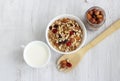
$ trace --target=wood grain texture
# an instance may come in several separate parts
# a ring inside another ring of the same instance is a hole
[[[58,15],[66,13],[72,14],[77,16],[81,18],[81,19],[85,24],[85,19],[84,15],[87,9],[95,5],[101,7],[105,10],[106,14],[106,21],[104,25],[99,30],[94,32],[88,31],[88,35],[86,43],[90,41],[94,38],[104,30],[112,23],[120,18],[120,0],[86,0],[88,1],[86,4],[85,0],[0,0],[0,80],[3,81],[120,81],[120,49],[120,36],[120,30],[116,32],[103,41],[98,45],[94,48],[89,51],[80,63],[78,67],[74,70],[71,72],[66,74],[64,73],[58,72],[56,68],[56,61],[60,55],[52,51],[52,57],[50,62],[45,68],[39,69],[34,69],[30,67],[25,64],[23,59],[22,54],[23,49],[21,49],[20,45],[26,44],[33,40],[40,40],[45,41],[45,30],[47,25],[51,19]]]
[[[101,35],[99,35],[86,45],[80,49],[80,50],[75,53],[69,55],[69,54],[62,55],[57,61],[58,69],[59,70],[62,72],[66,72],[64,73],[69,72],[73,70],[74,70],[75,66],[76,68],[77,66],[82,59],[83,59],[86,54],[86,52],[87,52],[98,44],[103,40],[116,31],[120,29],[120,20],[118,20],[116,21],[104,31],[101,33],[99,34]],[[59,65],[61,62],[62,61],[67,59],[69,59],[69,60],[72,65],[72,67],[70,68],[64,69],[60,69]]]

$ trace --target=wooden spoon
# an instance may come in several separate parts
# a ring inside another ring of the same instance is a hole
[[[68,54],[70,55],[67,54],[62,56],[58,59],[57,64],[59,66],[61,61],[64,60],[69,59],[69,60],[72,65],[72,66],[73,67],[62,70],[64,72],[68,72],[72,70],[73,68],[77,66],[79,62],[83,57],[87,51],[96,45],[105,38],[109,35],[112,34],[112,33],[120,28],[120,20],[119,20],[114,23],[106,30],[97,37],[92,41],[88,44],[82,48],[77,52],[73,54]]]

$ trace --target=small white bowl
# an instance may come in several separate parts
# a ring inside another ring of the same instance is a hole
[[[87,34],[87,32],[85,26],[81,20],[79,20],[81,19],[73,15],[68,14],[64,14],[59,16],[58,16],[52,19],[47,26],[46,31],[46,40],[49,46],[56,52],[62,54],[71,54],[77,52],[81,47],[82,49],[82,47],[84,44],[86,40]],[[62,18],[69,18],[77,21],[78,25],[79,24],[83,31],[83,38],[82,42],[79,47],[75,50],[68,52],[63,52],[56,49],[51,45],[48,38],[48,34],[49,26],[51,26],[51,24],[52,24],[57,20]]]
[[[48,46],[48,45],[41,41],[33,41],[29,43],[24,47],[23,57],[26,63],[30,66],[34,68],[40,68],[46,66],[50,60],[51,56],[51,52],[49,47]],[[39,59],[41,59],[42,56],[44,58],[44,62],[42,64]],[[43,54],[44,54],[47,53],[46,56],[48,57],[43,56]],[[41,52],[43,51],[38,48],[41,48],[45,51]],[[35,54],[30,54],[33,53]],[[38,51],[39,49],[39,53]]]

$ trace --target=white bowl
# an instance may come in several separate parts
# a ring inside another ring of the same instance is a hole
[[[49,49],[48,45],[41,41],[33,41],[29,43],[24,47],[23,57],[26,63],[30,66],[34,68],[40,68],[45,66],[46,65],[47,65],[50,60],[51,56],[50,47]],[[40,61],[42,56],[43,59],[44,58],[44,61],[42,62]],[[39,48],[41,48],[45,51],[41,52],[43,51]],[[43,55],[44,53],[44,56]]]
[[[49,23],[46,30],[46,40],[49,46],[56,52],[62,54],[71,54],[76,52],[82,47],[83,47],[84,44],[87,36],[87,32],[85,26],[81,20],[77,17],[73,15],[68,14],[64,14],[59,16],[58,16],[52,19]],[[49,26],[51,26],[51,24],[55,23],[53,22],[59,19],[61,19],[62,18],[69,18],[77,21],[78,25],[79,24],[83,31],[83,40],[79,47],[75,50],[68,52],[63,52],[56,49],[51,45],[48,38],[48,34]]]

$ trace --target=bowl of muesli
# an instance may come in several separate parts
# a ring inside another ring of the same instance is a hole
[[[86,34],[87,34],[85,26],[81,20],[77,17],[73,15],[67,14],[62,15],[58,16],[51,20],[47,27],[46,32],[46,40],[48,44],[51,48],[52,49],[56,52],[62,54],[71,54],[76,52],[82,47],[83,47],[84,44],[86,39]]]

